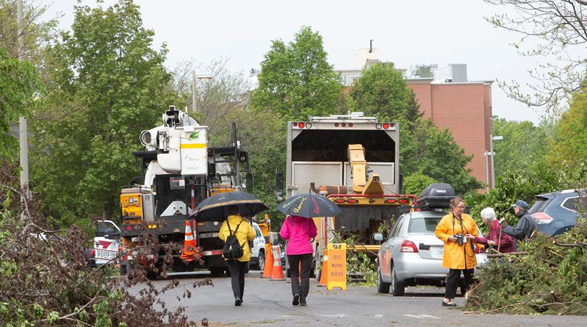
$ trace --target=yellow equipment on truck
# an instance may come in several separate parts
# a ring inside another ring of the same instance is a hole
[[[171,106],[162,116],[163,124],[140,134],[140,141],[147,151],[132,152],[136,157],[141,159],[144,179],[141,185],[136,183],[122,189],[120,197],[122,213],[121,235],[124,256],[121,263],[121,273],[126,274],[139,264],[147,268],[148,276],[153,278],[161,268],[166,266],[176,271],[194,270],[200,268],[209,269],[213,275],[220,275],[227,271],[227,266],[222,257],[223,242],[217,236],[224,218],[220,216],[217,221],[198,222],[189,217],[199,202],[217,193],[244,189],[252,179],[249,169],[247,152],[241,149],[236,136],[236,125],[232,125],[232,145],[224,147],[208,147],[208,127],[200,125],[185,113]],[[186,259],[182,254],[189,226],[196,245],[195,258]],[[149,241],[160,245],[156,254],[140,252]]]

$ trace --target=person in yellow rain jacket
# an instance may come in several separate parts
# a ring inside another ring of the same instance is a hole
[[[231,284],[235,300],[235,306],[240,306],[243,300],[245,281],[245,277],[250,259],[250,252],[249,241],[254,240],[256,233],[247,219],[241,217],[237,206],[230,206],[228,209],[228,216],[227,220],[223,222],[218,235],[221,240],[225,242],[229,235],[236,233],[236,237],[243,250],[243,255],[237,259],[229,259],[225,258],[231,275]]]
[[[449,269],[444,298],[442,302],[442,306],[457,306],[452,300],[456,296],[456,291],[460,281],[461,272],[463,273],[465,284],[465,291],[468,289],[473,277],[474,269],[477,263],[476,257],[473,244],[473,239],[479,236],[477,226],[473,218],[467,214],[463,214],[465,207],[465,203],[460,197],[456,197],[451,200],[451,206],[452,212],[442,218],[436,228],[435,235],[444,242],[443,263],[443,267]]]

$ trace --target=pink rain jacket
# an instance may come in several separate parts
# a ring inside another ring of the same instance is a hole
[[[317,233],[317,228],[312,218],[307,218],[295,216],[288,216],[281,227],[280,234],[283,239],[288,240],[286,251],[286,255],[296,255],[313,253],[313,250],[311,242],[311,238],[316,237]]]

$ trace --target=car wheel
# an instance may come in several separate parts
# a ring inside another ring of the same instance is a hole
[[[381,268],[379,267],[378,266],[377,275],[378,275],[377,282],[377,289],[378,293],[387,294],[389,293],[390,289],[390,283],[387,283],[382,280]]]
[[[404,283],[399,281],[397,277],[397,275],[394,267],[392,264],[392,277],[391,290],[393,295],[396,296],[403,296],[405,292],[405,288]]]
[[[265,262],[265,256],[264,252],[259,252],[258,261],[258,266],[259,270],[263,271],[264,270]]]

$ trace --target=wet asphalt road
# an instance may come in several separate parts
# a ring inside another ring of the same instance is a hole
[[[377,294],[375,287],[363,287],[351,284],[344,290],[337,289],[328,291],[325,287],[317,287],[317,281],[312,279],[307,307],[292,306],[291,285],[286,281],[276,281],[260,278],[260,271],[252,271],[247,275],[243,305],[235,308],[229,277],[212,278],[214,286],[205,286],[194,289],[191,285],[210,276],[206,273],[172,275],[172,278],[179,278],[181,286],[160,296],[170,309],[180,306],[184,307],[186,315],[199,326],[202,319],[207,318],[211,326],[350,326],[357,327],[388,326],[513,326],[527,327],[542,326],[582,327],[587,326],[587,317],[577,316],[540,316],[479,314],[441,306],[444,289],[433,287],[408,287],[404,297],[395,297],[389,294]],[[159,289],[168,282],[160,280],[153,282]],[[181,298],[186,289],[192,293],[191,299]],[[464,298],[460,297],[454,300],[461,307],[464,303]]]

